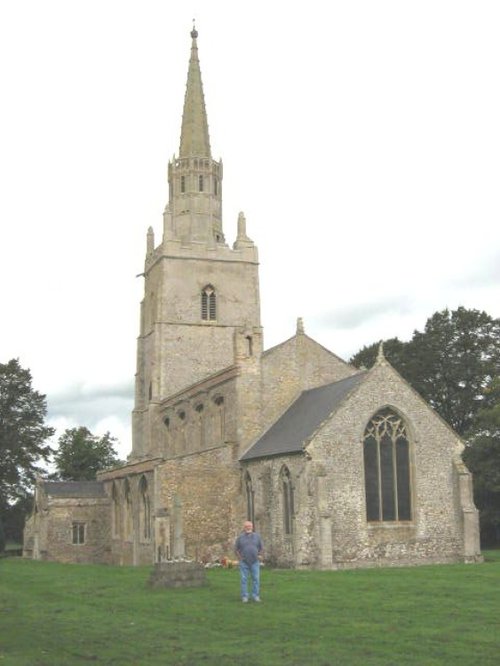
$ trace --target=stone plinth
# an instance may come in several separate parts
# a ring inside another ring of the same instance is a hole
[[[168,561],[166,562],[156,563],[150,577],[149,584],[153,587],[197,587],[207,585],[206,572],[203,566],[197,562],[183,561]]]

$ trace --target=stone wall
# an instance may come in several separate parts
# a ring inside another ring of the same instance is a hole
[[[158,467],[157,476],[159,486],[158,499],[158,511],[169,516],[170,536],[170,551],[173,556],[184,556],[199,561],[212,561],[223,556],[233,555],[233,543],[244,517],[244,510],[241,498],[241,474],[235,456],[235,447],[228,444],[206,451],[190,454],[166,461]]]
[[[382,364],[374,368],[367,377],[313,435],[303,454],[278,456],[246,463],[245,468],[250,474],[254,491],[255,523],[265,542],[266,556],[270,562],[282,566],[333,568],[406,565],[480,560],[477,511],[473,505],[470,474],[458,461],[462,445],[460,439],[388,365]],[[413,514],[410,521],[368,522],[366,516],[363,446],[363,436],[367,423],[377,411],[389,406],[404,418],[409,431]],[[293,489],[294,503],[293,532],[287,535],[285,530],[282,473],[285,468],[289,471]]]
[[[298,333],[296,336],[266,351],[262,357],[262,403],[263,407],[262,418],[263,423],[269,425],[281,415],[290,404],[302,391],[336,381],[352,375],[358,371],[327,350],[303,333]]]
[[[45,508],[28,521],[24,556],[39,559],[70,563],[111,563],[109,508],[109,500],[105,498],[49,498]],[[84,543],[73,544],[73,525],[76,523],[84,525]]]

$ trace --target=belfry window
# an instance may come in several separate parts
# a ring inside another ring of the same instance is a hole
[[[181,193],[185,193],[186,189],[186,182],[185,177],[186,176],[182,175],[180,181],[180,185]]]
[[[286,466],[284,466],[281,471],[280,476],[282,491],[283,524],[285,535],[291,535],[293,532],[294,506],[294,496],[292,482],[290,472]]]
[[[202,291],[201,296],[201,316],[202,320],[206,320],[215,321],[217,312],[216,311],[216,294],[214,289],[211,285],[207,285]]]
[[[199,191],[202,192],[204,191],[204,180],[203,175],[199,175]]]
[[[366,513],[368,522],[386,522],[411,520],[412,509],[411,502],[411,482],[409,444],[406,426],[403,419],[389,408],[378,412],[369,422],[364,435],[364,454]]]

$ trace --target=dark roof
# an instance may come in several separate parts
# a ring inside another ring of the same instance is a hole
[[[104,484],[98,481],[65,481],[61,482],[43,482],[43,487],[47,495],[58,497],[74,498],[83,497],[105,497]]]
[[[366,375],[365,371],[324,386],[304,391],[287,410],[240,459],[244,461],[257,458],[298,452],[302,451],[305,440],[309,438],[334,409],[340,404],[350,391],[360,384]]]

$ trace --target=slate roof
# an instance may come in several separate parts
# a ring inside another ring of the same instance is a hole
[[[104,484],[98,481],[65,481],[63,482],[43,482],[43,487],[45,492],[48,496],[57,497],[75,498],[82,497],[105,497]]]
[[[366,376],[366,372],[362,372],[333,383],[303,392],[288,409],[239,460],[243,461],[282,454],[297,453],[302,451],[305,440],[309,438],[323,421],[337,408],[347,395],[351,391],[361,383]]]

